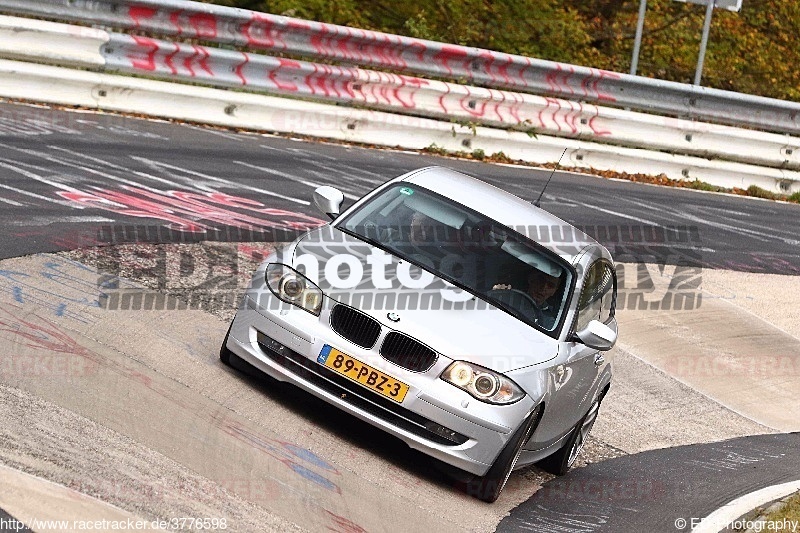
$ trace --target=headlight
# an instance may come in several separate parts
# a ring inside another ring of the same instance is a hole
[[[272,293],[281,300],[301,308],[319,317],[323,299],[323,293],[316,285],[303,275],[290,267],[279,263],[269,263],[266,269],[265,280]]]
[[[461,361],[457,361],[451,364],[440,376],[445,381],[464,390],[474,397],[484,402],[498,404],[507,404],[514,403],[526,395],[510,378],[473,364]]]

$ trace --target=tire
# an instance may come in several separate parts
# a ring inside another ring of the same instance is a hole
[[[541,417],[542,405],[539,405],[517,430],[484,476],[480,477],[475,477],[466,483],[466,492],[470,495],[488,503],[493,503],[498,498],[517,462],[522,451],[524,444],[528,441],[535,430]]]
[[[233,357],[237,357],[227,348],[227,342],[229,338],[232,327],[233,321],[232,321],[225,336],[219,352],[219,357],[222,363],[229,367],[233,367],[231,360]]]
[[[592,429],[598,414],[601,401],[598,397],[592,405],[589,410],[573,429],[565,444],[557,451],[536,464],[539,468],[557,476],[564,476],[574,463]]]

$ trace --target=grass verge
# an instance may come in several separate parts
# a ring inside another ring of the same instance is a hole
[[[772,192],[752,184],[748,189],[719,187],[699,180],[682,180],[669,178],[665,174],[653,175],[639,173],[635,174],[590,168],[559,166],[559,170],[595,175],[611,179],[621,179],[630,181],[713,192],[718,192],[796,203],[800,203],[800,192],[796,192],[791,195],[786,195]],[[533,166],[551,169],[555,167],[555,163],[535,164],[520,160],[514,160],[501,152],[489,155],[479,149],[469,152],[463,151],[451,152],[435,144],[433,144],[420,152],[441,156],[475,160],[487,162],[515,164],[523,166]]]
[[[770,513],[766,517],[766,521],[774,523],[779,522],[796,523],[800,522],[800,492],[792,496],[784,506],[780,510]]]

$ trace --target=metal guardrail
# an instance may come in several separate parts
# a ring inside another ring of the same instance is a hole
[[[86,68],[198,83],[219,87],[231,87],[284,96],[299,96],[322,101],[458,122],[474,129],[478,124],[522,130],[532,135],[543,134],[676,153],[693,154],[774,167],[800,169],[800,138],[644,114],[542,96],[483,88],[349,67],[340,67],[184,43],[180,43],[77,26],[0,15],[0,57],[60,65],[69,64]]]
[[[233,8],[180,0],[0,0],[0,12],[33,15],[60,20],[88,22],[164,35],[247,47],[253,49],[373,67],[399,72],[469,82],[487,87],[554,96],[568,100],[597,103],[782,133],[800,133],[800,103],[791,102],[647,78],[484,50],[296,19]]]
[[[0,59],[0,96],[27,99],[33,96],[37,101],[140,114],[239,128],[303,135],[406,149],[422,149],[434,144],[449,152],[461,151],[466,146],[490,154],[503,151],[508,157],[534,163],[551,163],[562,157],[562,165],[569,167],[662,175],[675,179],[701,180],[718,186],[746,188],[755,185],[777,192],[793,193],[800,191],[800,172],[697,157],[683,156],[658,151],[628,148],[542,135],[532,139],[524,133],[481,127],[475,129],[438,120],[257,94],[151,80],[138,77],[113,75],[75,69]],[[264,171],[257,162],[243,161],[236,163],[254,171]]]

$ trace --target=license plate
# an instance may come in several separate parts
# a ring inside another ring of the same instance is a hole
[[[401,404],[408,391],[409,386],[374,368],[326,344],[317,359],[319,363],[348,378],[368,388]]]

